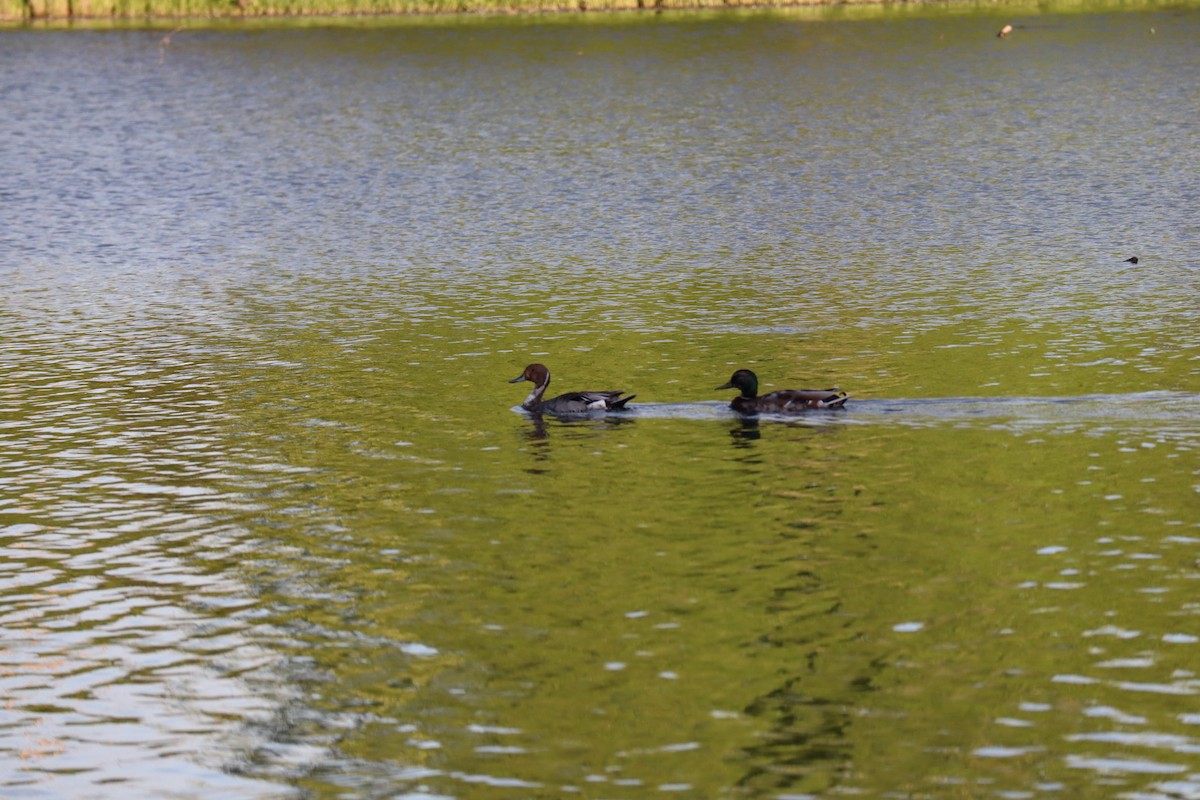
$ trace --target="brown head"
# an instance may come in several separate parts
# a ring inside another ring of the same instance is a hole
[[[547,367],[539,363],[534,363],[527,366],[521,375],[509,381],[509,383],[516,383],[524,381],[530,381],[541,387],[549,384],[550,377],[550,373]]]

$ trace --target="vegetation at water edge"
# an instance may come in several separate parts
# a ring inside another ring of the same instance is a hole
[[[445,14],[504,14],[603,11],[767,7],[845,8],[849,7],[912,8],[951,7],[965,9],[996,8],[997,3],[972,0],[934,0],[898,3],[887,0],[0,0],[0,23],[47,23],[107,20],[185,20],[202,24],[204,20],[225,20],[275,18],[355,17]],[[1104,10],[1110,8],[1153,8],[1160,5],[1159,0],[1054,0],[1054,10]],[[1046,3],[1036,6],[1045,11]]]
[[[0,20],[18,21],[24,20],[100,19],[281,17],[285,16],[382,15],[454,13],[510,13],[671,8],[732,7],[765,5],[759,0],[0,0]],[[766,5],[827,5],[831,0],[783,0]]]

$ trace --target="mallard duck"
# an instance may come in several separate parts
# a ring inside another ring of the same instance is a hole
[[[736,388],[741,392],[729,405],[733,410],[743,415],[755,415],[761,413],[792,413],[816,409],[841,409],[848,398],[847,394],[836,389],[820,390],[780,390],[758,397],[758,379],[755,373],[745,368],[735,371],[728,382],[715,388],[718,390]]]
[[[635,395],[622,397],[623,391],[591,391],[566,393],[545,401],[541,400],[550,382],[550,370],[539,362],[527,366],[521,375],[509,381],[511,384],[530,380],[535,386],[520,406],[526,410],[535,413],[564,414],[581,414],[596,411],[617,411],[626,410],[625,406]]]

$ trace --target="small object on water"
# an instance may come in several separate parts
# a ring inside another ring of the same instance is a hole
[[[793,413],[819,409],[842,409],[849,396],[838,389],[816,390],[780,390],[758,397],[758,378],[754,372],[744,369],[736,370],[727,383],[717,387],[716,390],[735,388],[741,393],[731,401],[730,407],[736,412],[746,415],[753,415],[761,413]]]
[[[521,405],[525,410],[535,413],[564,414],[584,414],[595,411],[617,411],[626,410],[625,406],[635,395],[620,397],[625,391],[592,391],[567,393],[543,402],[542,398],[550,381],[550,373],[547,367],[538,362],[527,366],[521,375],[509,381],[510,384],[529,380],[536,385]]]
[[[1129,263],[1135,265],[1139,263],[1139,259],[1136,255],[1125,260],[1123,263]]]
[[[999,39],[1000,38],[1004,38],[1013,31],[1013,26],[1010,24],[1005,24],[999,31],[997,35]]]

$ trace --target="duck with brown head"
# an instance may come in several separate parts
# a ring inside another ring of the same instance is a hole
[[[537,362],[527,366],[522,374],[508,382],[513,383],[529,381],[535,385],[520,407],[532,413],[545,413],[557,415],[583,414],[600,411],[624,411],[628,402],[633,399],[634,395],[622,397],[625,391],[591,391],[566,393],[547,400],[542,398],[550,382],[550,373],[547,367]]]
[[[837,389],[819,390],[779,390],[762,396],[758,396],[758,379],[755,373],[746,369],[738,369],[728,382],[716,388],[717,390],[735,388],[739,390],[739,395],[732,400],[730,407],[735,411],[744,415],[754,415],[762,413],[793,413],[819,409],[841,409],[848,398],[847,394]]]

